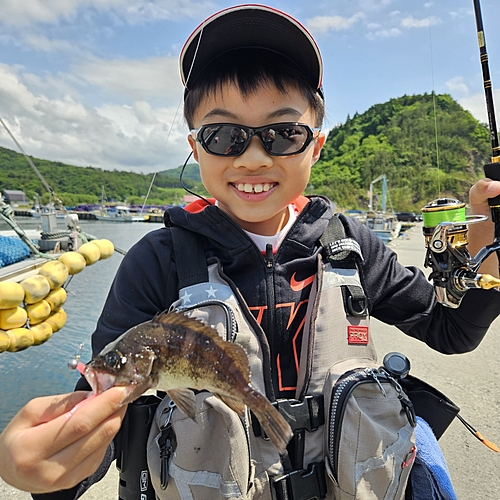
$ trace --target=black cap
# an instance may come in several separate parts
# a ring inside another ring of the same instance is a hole
[[[254,48],[270,50],[281,54],[295,63],[310,81],[312,86],[321,93],[323,67],[320,52],[316,43],[310,33],[296,20],[288,14],[268,6],[253,4],[244,4],[225,9],[212,15],[197,27],[187,40],[180,54],[180,68],[182,81],[187,91],[190,82],[194,82],[201,72],[210,62],[223,53],[242,48]]]

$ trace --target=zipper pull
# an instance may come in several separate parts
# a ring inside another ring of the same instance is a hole
[[[160,461],[160,484],[162,491],[167,488],[169,480],[169,472],[168,468],[170,459],[172,455],[173,449],[171,434],[172,429],[171,418],[173,412],[176,407],[175,402],[170,401],[168,405],[168,409],[164,410],[167,414],[164,422],[160,428],[160,435],[157,441],[159,447]]]
[[[266,246],[266,266],[269,270],[270,269],[272,268],[274,264],[274,260],[273,249],[272,245],[268,243]]]
[[[377,384],[379,386],[380,390],[384,396],[384,397],[388,397],[387,396],[386,392],[381,383],[378,377],[377,371],[375,369],[369,368],[368,370],[367,368],[367,373],[372,377]]]

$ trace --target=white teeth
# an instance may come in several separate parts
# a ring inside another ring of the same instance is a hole
[[[239,184],[235,184],[235,186],[239,191],[247,193],[258,193],[265,192],[269,191],[274,184],[267,183],[263,184],[257,184],[253,185],[249,183],[237,183]]]

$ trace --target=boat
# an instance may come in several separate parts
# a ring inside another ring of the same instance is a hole
[[[53,202],[51,201],[46,205],[41,205],[39,200],[39,196],[36,194],[35,204],[29,212],[33,218],[41,218],[41,213],[55,213],[57,219],[61,219],[64,220],[66,216],[66,211],[61,209],[57,210]]]
[[[53,334],[64,327],[68,319],[63,307],[66,300],[66,288],[72,277],[98,261],[106,259],[114,253],[114,246],[111,241],[97,238],[82,231],[78,224],[77,214],[65,214],[65,228],[58,227],[56,212],[41,213],[41,225],[40,229],[24,230],[14,217],[14,209],[0,198],[0,219],[8,224],[11,229],[0,231],[0,353],[6,351],[15,352],[47,342]]]
[[[95,212],[95,216],[97,220],[103,221],[114,222],[144,222],[145,220],[144,215],[133,215],[128,207],[119,205],[112,207],[105,207]]]
[[[144,216],[145,223],[146,222],[151,222],[162,223],[164,219],[164,212],[163,210],[159,208],[153,207],[148,210],[148,211]]]
[[[387,196],[387,182],[386,175],[381,175],[371,182],[370,187],[370,197],[369,208],[364,221],[365,225],[369,228],[386,244],[395,239],[399,236],[402,226],[393,210],[389,211],[388,212],[386,204]],[[373,201],[374,196],[373,191],[373,185],[382,180],[382,193],[381,210],[374,210]]]

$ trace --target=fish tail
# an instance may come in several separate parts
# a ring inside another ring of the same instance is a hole
[[[253,393],[249,395],[251,400],[247,404],[256,416],[264,431],[271,441],[282,455],[285,451],[287,445],[293,434],[289,424],[279,412],[263,395],[253,389]]]

